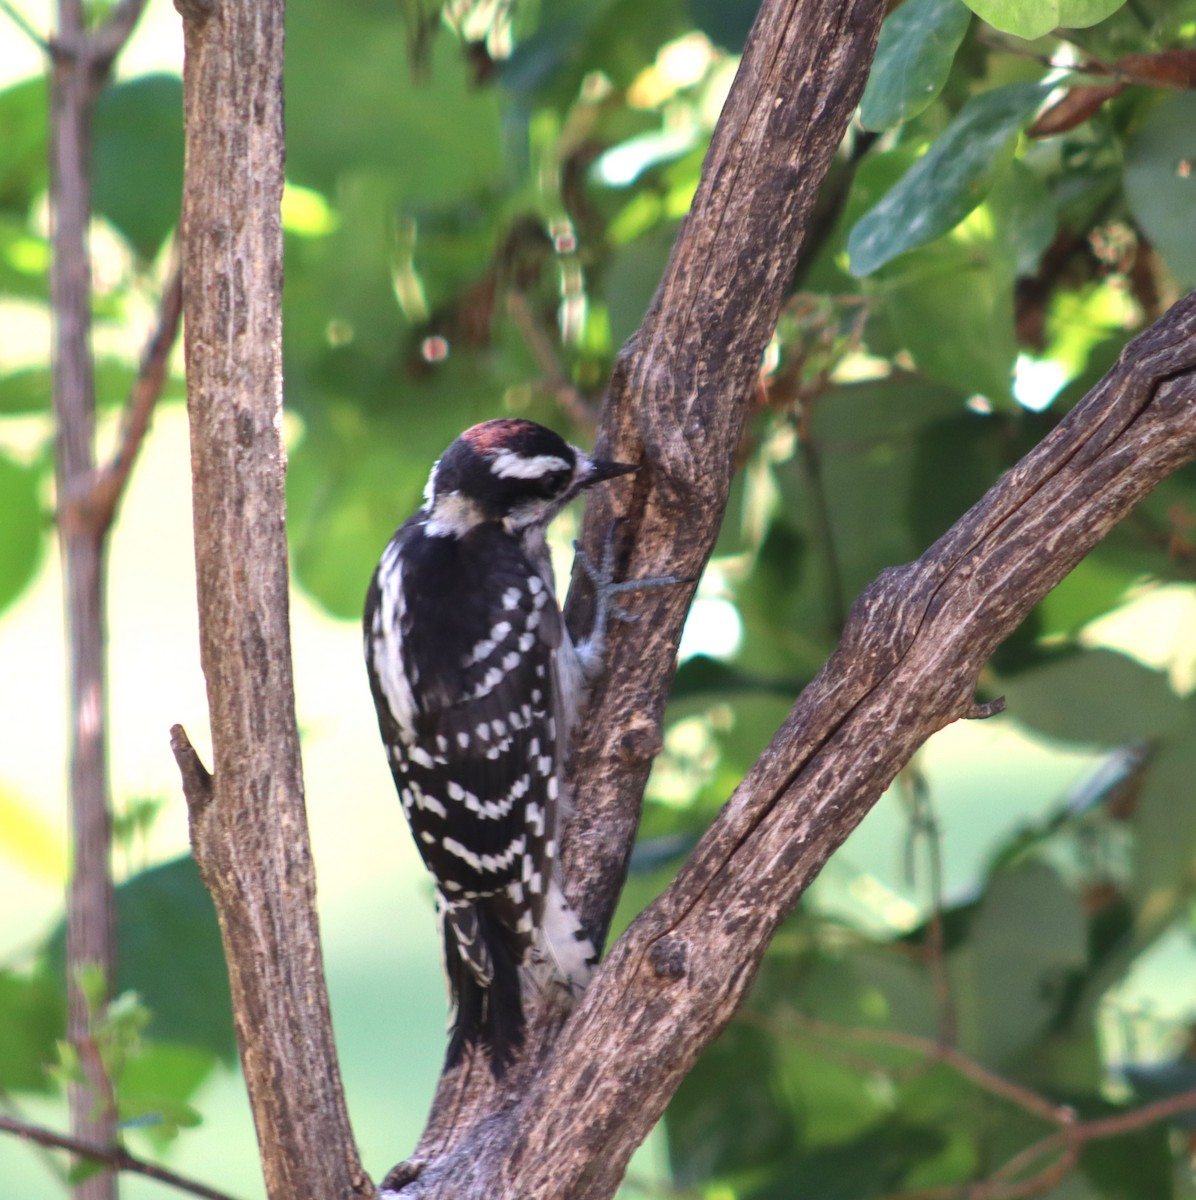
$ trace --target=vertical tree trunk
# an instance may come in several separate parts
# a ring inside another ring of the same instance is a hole
[[[283,0],[225,0],[209,7],[190,1],[183,8],[186,24],[184,85],[186,157],[183,209],[185,333],[201,651],[210,711],[215,771],[210,779],[201,771],[180,729],[174,745],[185,775],[195,857],[215,903],[225,944],[242,1063],[255,1119],[267,1191],[272,1200],[338,1200],[373,1192],[357,1158],[343,1099],[323,972],[296,721],[290,649],[282,426],[281,336],[283,139]]]
[[[53,363],[53,401],[57,427],[57,484],[69,648],[71,713],[69,791],[74,843],[68,906],[68,962],[71,973],[86,965],[99,966],[109,987],[115,972],[112,883],[109,866],[110,820],[105,738],[104,624],[104,534],[82,519],[74,502],[90,488],[94,467],[94,384],[90,346],[91,279],[87,230],[90,211],[89,163],[92,87],[84,45],[83,13],[79,0],[58,0],[58,54],[53,65],[51,138]],[[91,1086],[71,1085],[71,1129],[76,1137],[103,1144],[112,1141],[116,1129],[103,1067],[88,1045],[88,1007],[75,978],[69,978],[68,1038],[79,1050]],[[107,1171],[76,1186],[78,1200],[114,1200],[117,1176]]]

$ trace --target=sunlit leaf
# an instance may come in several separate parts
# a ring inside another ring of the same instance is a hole
[[[447,35],[437,38],[427,70],[414,79],[408,60],[405,33],[393,10],[384,5],[345,5],[337,10],[336,36],[330,38],[326,11],[318,5],[295,5],[287,17],[286,101],[288,133],[287,172],[292,181],[333,197],[341,176],[349,172],[387,173],[394,196],[423,201],[457,198],[495,184],[503,177],[503,138],[498,97],[493,89],[472,87],[469,66],[455,39]],[[390,214],[380,207],[374,218],[385,231]],[[344,113],[370,114],[367,120],[346,120]]]
[[[62,884],[66,877],[66,851],[61,831],[50,822],[40,809],[12,788],[0,782],[0,855],[32,877],[44,882]]]
[[[47,182],[46,132],[48,109],[48,88],[45,76],[38,76],[12,85],[0,92],[0,206],[24,218],[30,204],[36,195],[45,189]],[[19,36],[10,26],[6,35],[14,38]]]
[[[853,275],[866,276],[906,251],[930,242],[954,227],[981,203],[1010,157],[1017,135],[1046,95],[1043,85],[1026,83],[994,89],[971,98],[951,124],[890,192],[856,224],[847,242]]]
[[[0,523],[0,610],[14,601],[33,577],[41,556],[49,526],[43,510],[40,495],[42,475],[36,468],[19,463],[0,454]]]
[[[1121,8],[1127,0],[965,0],[969,7],[979,16],[995,28],[1025,39],[1038,38],[1056,28],[1085,28],[1096,24]]]
[[[947,79],[956,52],[968,28],[972,15],[961,0],[907,0],[887,16],[881,30],[877,51],[860,106],[860,121],[866,129],[885,130],[906,121],[926,108],[941,91]]]
[[[1196,285],[1196,240],[1192,235],[1191,213],[1196,205],[1196,94],[1179,94],[1166,97],[1130,137],[1126,149],[1125,182],[1126,197],[1136,220],[1161,254],[1182,287]]]

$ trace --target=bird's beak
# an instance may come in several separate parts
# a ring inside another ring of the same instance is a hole
[[[599,459],[590,459],[581,481],[582,487],[588,487],[594,484],[622,475],[633,473],[639,470],[639,465],[629,464]]]

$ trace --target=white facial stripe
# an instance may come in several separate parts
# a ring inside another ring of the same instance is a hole
[[[439,458],[433,465],[423,491],[424,507],[430,509],[433,503],[435,482],[438,469],[440,464]]]
[[[553,455],[521,456],[509,450],[502,450],[490,460],[491,471],[499,478],[511,478],[534,479],[555,472],[572,470],[573,464],[558,456]]]
[[[436,497],[424,526],[426,534],[431,537],[462,536],[483,521],[482,513],[472,501],[457,492],[452,492],[442,496]]]

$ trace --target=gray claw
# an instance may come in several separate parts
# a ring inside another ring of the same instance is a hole
[[[608,622],[611,618],[630,623],[639,620],[638,615],[629,613],[614,603],[613,596],[686,582],[675,575],[614,582],[615,535],[618,522],[613,522],[604,541],[601,564],[597,566],[575,540],[574,545],[576,560],[588,577],[594,589],[596,606],[593,628],[584,645],[584,656],[590,663],[600,664]]]

